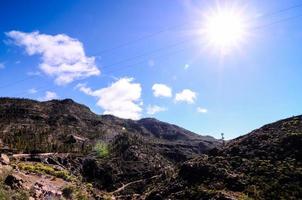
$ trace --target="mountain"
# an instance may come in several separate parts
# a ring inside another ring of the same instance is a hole
[[[265,159],[269,158],[270,159],[277,160],[294,159],[300,162],[302,161],[302,139],[301,135],[302,127],[302,116],[296,116],[289,118],[272,123],[255,130],[248,134],[235,139],[229,142],[225,147],[224,153],[229,154],[233,156],[238,156],[248,158],[252,158],[257,157]]]
[[[166,187],[164,191],[160,191],[161,194],[168,194],[164,196],[172,199],[181,199],[185,198],[194,199],[301,199],[302,195],[302,165],[301,161],[302,139],[302,116],[296,116],[272,123],[255,130],[248,134],[229,141],[220,149],[212,149],[208,155],[197,156],[181,165],[179,172],[174,180]],[[179,185],[179,188],[175,190],[175,185]],[[170,188],[173,188],[172,193]]]
[[[146,180],[174,170],[177,163],[187,160],[221,145],[220,141],[208,136],[201,136],[177,126],[154,119],[148,118],[139,120],[121,119],[111,115],[96,115],[87,107],[77,103],[70,99],[41,102],[27,99],[0,98],[0,142],[1,152],[9,153],[16,164],[21,162],[21,166],[17,165],[19,170],[30,169],[36,173],[45,174],[45,169],[50,172],[56,169],[47,169],[48,165],[53,165],[66,170],[59,173],[75,176],[86,182],[90,182],[98,189],[109,191],[117,190],[124,183],[140,180]],[[36,166],[32,161],[44,164]],[[34,194],[38,198],[42,199],[46,197]],[[24,178],[25,174],[22,174],[23,179],[33,179],[33,177]],[[20,176],[18,170],[15,175]],[[109,155],[103,155],[103,151]],[[29,152],[31,156],[25,155]],[[85,187],[80,189],[86,191]],[[139,183],[137,187],[143,184]]]
[[[89,151],[94,144],[99,140],[111,141],[117,135],[124,133],[128,133],[141,136],[145,141],[161,149],[165,154],[173,159],[185,159],[193,155],[201,153],[219,145],[219,141],[211,137],[199,135],[179,127],[150,118],[142,119],[137,121],[122,119],[109,115],[97,115],[90,111],[89,107],[76,103],[70,99],[41,102],[25,99],[0,98],[0,133],[2,141],[2,145],[23,153],[36,152],[78,152]],[[177,149],[179,153],[177,155],[169,149]]]
[[[70,99],[41,102],[25,99],[0,98],[0,136],[1,140],[0,175],[0,199],[143,199],[150,200],[173,199],[217,199],[222,200],[241,199],[302,199],[302,169],[301,158],[302,136],[302,116],[297,116],[282,120],[266,125],[247,134],[224,143],[211,137],[199,135],[177,126],[150,118],[135,120],[120,119],[111,115],[97,115],[91,112],[88,107],[77,103]]]

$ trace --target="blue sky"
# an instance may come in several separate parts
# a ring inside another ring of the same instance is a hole
[[[96,114],[107,113],[129,118],[153,117],[182,126],[197,133],[210,135],[219,138],[222,131],[227,139],[239,136],[270,122],[302,113],[302,94],[301,90],[302,80],[302,17],[294,18],[302,13],[302,6],[279,12],[283,9],[302,3],[298,0],[280,1],[219,1],[225,6],[236,5],[236,8],[244,10],[248,19],[246,23],[248,35],[241,44],[226,55],[221,56],[218,51],[206,44],[203,36],[197,31],[202,23],[204,13],[216,7],[218,1],[162,1],[158,0],[142,1],[137,0],[125,1],[79,1],[75,0],[27,1],[2,0],[0,4],[1,25],[0,30],[0,96],[21,97],[43,100],[54,98],[71,98],[90,107]]]

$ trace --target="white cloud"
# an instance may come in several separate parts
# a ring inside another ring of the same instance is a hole
[[[54,92],[50,91],[46,91],[44,97],[38,99],[41,101],[48,101],[54,99],[58,99],[58,95]]]
[[[207,113],[209,111],[205,108],[199,107],[197,107],[197,112],[200,113]]]
[[[153,94],[156,97],[172,97],[172,92],[171,88],[164,84],[159,84],[157,83],[152,86]]]
[[[0,69],[4,69],[5,67],[4,63],[0,63]]]
[[[55,83],[59,85],[65,85],[77,79],[81,79],[93,76],[99,75],[100,71],[97,67],[95,63],[95,57],[87,57],[84,50],[83,44],[78,40],[70,37],[64,34],[50,35],[45,34],[41,34],[37,32],[26,33],[18,31],[11,31],[5,34],[14,40],[15,44],[19,46],[24,46],[26,51],[28,55],[41,55],[42,62],[39,65],[40,70],[47,75],[51,76],[55,78]]]
[[[185,89],[180,92],[176,94],[175,99],[176,102],[185,102],[190,104],[194,103],[197,97],[197,93],[189,89]]]
[[[184,69],[186,70],[191,66],[189,64],[185,64]]]
[[[142,107],[141,109],[142,104],[141,97],[141,85],[138,83],[133,83],[133,78],[125,78],[120,79],[113,83],[108,87],[97,90],[93,90],[84,84],[77,84],[77,88],[84,93],[91,96],[97,97],[98,100],[97,103],[98,106],[104,109],[104,114],[111,114],[122,118],[133,119],[138,119],[141,117]]]
[[[35,88],[32,88],[28,90],[29,95],[30,94],[34,94],[38,92]]]
[[[168,110],[164,107],[162,107],[155,105],[149,105],[147,108],[147,114],[152,115],[156,114],[156,113],[165,111]]]

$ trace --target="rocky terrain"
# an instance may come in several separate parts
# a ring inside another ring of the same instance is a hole
[[[150,199],[282,199],[301,199],[302,195],[301,183],[302,177],[301,152],[302,140],[302,116],[297,116],[266,125],[248,134],[225,143],[208,136],[201,136],[179,127],[150,118],[142,119],[137,121],[121,119],[110,115],[97,115],[91,112],[86,106],[78,104],[69,99],[41,102],[25,99],[0,98],[0,139],[1,155],[0,176],[1,180],[0,191],[0,199]]]
[[[302,165],[301,161],[302,135],[302,116],[297,116],[282,120],[266,125],[248,134],[230,141],[220,149],[214,148],[205,155],[198,156],[185,162],[180,165],[179,170],[175,178],[168,182],[166,187],[159,186],[156,194],[163,198],[178,199],[301,199],[302,195]],[[159,188],[165,188],[164,190]]]
[[[88,107],[76,103],[70,99],[41,102],[25,99],[0,98],[0,132],[3,145],[22,153],[39,152],[72,152],[87,153],[97,140],[108,142],[112,141],[115,136],[125,133],[140,137],[163,151],[168,156],[180,159],[207,151],[213,147],[218,146],[220,142],[209,136],[201,136],[179,127],[150,118],[142,119],[137,121],[121,119],[110,115],[97,115],[90,111]],[[180,155],[175,155],[176,149]]]

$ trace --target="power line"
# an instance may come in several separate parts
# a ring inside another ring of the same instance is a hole
[[[161,30],[153,32],[147,35],[136,38],[138,39],[130,40],[128,41],[106,49],[106,48],[97,52],[99,54],[104,54],[111,51],[122,48],[126,46],[132,45],[145,39],[148,39],[156,36],[166,32],[173,29],[183,27],[187,25],[189,25],[189,23],[183,23],[177,25],[171,26]],[[275,11],[269,12],[260,16],[261,18],[266,17],[274,16],[280,13],[286,12],[290,10],[302,7],[302,2],[301,4],[297,4],[284,8],[280,9]]]
[[[112,51],[118,49],[122,48],[126,46],[128,46],[141,41],[159,35],[168,31],[176,28],[185,26],[187,24],[181,24],[177,25],[171,26],[165,29],[160,30],[155,32],[153,32],[147,35],[139,37],[133,40],[130,40],[126,42],[119,44],[110,48],[104,49],[97,52],[99,54],[104,54]]]
[[[297,8],[302,7],[302,3],[300,4],[298,4],[290,6],[286,8],[284,8],[274,11],[261,15],[260,17],[268,17],[273,16],[280,13],[286,12],[293,9]]]
[[[302,14],[298,14],[300,15],[293,16],[278,20],[275,21],[264,25],[265,26],[260,26],[262,25],[254,27],[254,29],[257,29],[255,30],[267,27],[283,22],[295,19],[302,17]]]
[[[179,49],[175,51],[170,52],[166,54],[157,56],[156,58],[158,59],[163,58],[169,55],[173,55],[184,51],[188,48],[181,48],[183,49]],[[126,65],[124,65],[122,69],[118,69],[119,70],[118,71],[122,71],[126,69],[128,69],[134,66],[135,65],[142,64],[140,63],[144,63],[147,61],[145,60],[140,60],[140,61]],[[44,87],[35,88],[37,91],[42,92],[56,88],[57,86],[48,87],[42,86]],[[16,93],[11,96],[17,96],[27,94],[29,93],[26,91],[21,91],[23,92]],[[111,73],[115,71],[117,71],[116,69],[114,70],[112,70],[105,73]],[[42,89],[44,90],[41,90]]]
[[[123,65],[122,68],[119,68],[119,72],[120,71],[130,68],[134,65],[143,64],[141,63],[146,63],[147,60],[145,59],[143,60],[141,60],[137,62],[126,65]],[[182,52],[188,48],[181,48],[183,49],[178,49],[178,50],[167,53],[168,54],[160,55],[153,58],[158,58],[156,59],[160,58],[165,57],[167,56],[176,54]],[[117,71],[116,68],[115,70],[107,71],[107,73],[111,73]]]
[[[191,38],[189,39],[163,47],[162,47],[158,49],[153,50],[153,51],[141,54],[139,54],[135,56],[118,61],[118,62],[103,66],[103,69],[105,69],[108,67],[110,67],[121,64],[128,61],[134,60],[134,59],[146,56],[148,56],[151,54],[153,54],[166,49],[173,46],[178,46],[183,44],[187,42],[189,42],[195,39],[196,38]],[[297,18],[302,17],[302,15],[298,15],[296,16],[290,17],[283,19],[272,22],[267,24],[254,27],[251,29],[259,29],[271,26],[275,24],[281,23],[282,22],[291,20]],[[141,63],[141,61],[138,62]],[[136,64],[138,63],[133,63]]]
[[[298,15],[282,19],[276,21],[263,25],[254,27],[255,31],[256,30],[264,28],[280,23],[294,19],[296,19],[302,17],[302,13],[301,15]],[[121,69],[117,69],[109,71],[106,73],[111,73],[119,70],[120,71],[124,71],[122,70],[128,69],[132,67],[133,67],[133,65],[141,64],[146,62],[146,60],[145,59],[137,62],[126,65]],[[167,55],[173,55],[174,53],[178,53],[183,51],[187,49],[185,48],[175,51],[171,52],[170,51]],[[18,81],[19,82],[21,82],[32,78],[28,78]],[[160,58],[164,56],[166,56],[166,54],[165,55],[161,55],[156,57],[156,58]],[[44,90],[41,91],[45,91],[56,87],[52,87],[51,88],[47,88]],[[17,83],[17,82],[13,83],[5,85],[13,85]],[[25,94],[25,92],[21,93],[18,94]],[[2,88],[5,86],[1,86],[0,88]],[[113,66],[113,64],[112,64],[109,66]],[[194,40],[192,39],[191,39],[189,40]]]
[[[102,66],[103,69],[109,67],[113,66],[129,61],[134,60],[134,59],[150,55],[161,51],[169,48],[178,46],[186,43],[187,42],[191,41],[193,39],[189,38],[191,39],[187,39],[174,43],[170,44],[166,46],[161,47],[148,52],[143,53],[135,55],[136,56],[129,57],[127,58],[114,63]],[[0,85],[0,89],[15,85],[22,82],[36,78],[38,76],[32,76],[30,77],[5,84],[1,86]]]
[[[186,39],[169,45],[155,49],[151,51],[140,54],[135,55],[135,56],[124,59],[114,63],[108,65],[104,65],[103,68],[104,70],[104,68],[114,66],[120,64],[124,62],[130,61],[135,59],[138,58],[151,55],[153,54],[169,48],[178,46],[186,43],[192,40],[191,37],[190,39]]]
[[[195,39],[196,38],[191,38],[175,43],[171,44],[167,46],[161,47],[152,51],[136,55],[132,57],[127,58],[123,60],[118,61],[118,62],[103,66],[103,68],[114,66],[132,60],[152,54],[156,53],[165,49],[180,45]],[[282,22],[291,20],[297,18],[302,17],[302,13],[301,15],[298,15],[282,19],[272,22],[268,24],[257,26],[253,28],[255,29],[259,29],[274,25]],[[299,4],[292,6],[269,13],[263,15],[260,17],[266,16],[270,16],[275,15],[282,12],[286,12],[287,11],[295,8],[302,7],[302,4]],[[36,75],[32,77],[26,78],[0,86],[0,89],[8,87],[31,79],[36,78]],[[162,30],[149,35],[149,36],[146,37],[150,37],[155,34],[160,34],[158,33],[163,32],[163,30]],[[146,60],[142,61],[141,61],[134,63],[135,64],[146,62]],[[176,27],[180,27],[180,25],[176,26],[172,26],[175,28]],[[129,66],[134,65],[130,64],[126,66]],[[165,31],[169,29],[165,29],[164,31]],[[128,68],[130,67],[125,67]]]
[[[168,48],[175,46],[178,46],[184,43],[189,42],[194,39],[187,39],[183,41],[182,41],[166,46],[156,49],[146,53],[136,55],[132,57],[124,59],[115,63],[103,66],[103,68],[114,66],[121,63],[132,60],[136,58],[142,57],[148,55],[152,53],[155,53],[165,49]],[[297,5],[290,6],[286,8],[280,9],[276,11],[270,12],[263,15],[260,16],[263,17],[273,16],[277,14],[291,10],[297,8],[302,7],[302,4],[295,4]],[[267,24],[258,26],[253,28],[253,29],[257,29],[276,24],[281,22],[286,21],[297,18],[302,17],[299,15],[291,17],[290,17],[283,19],[278,20],[274,22]],[[178,26],[173,26],[174,28]],[[179,24],[178,27],[180,26]],[[161,31],[157,32],[158,33]]]
[[[282,19],[274,21],[273,22],[262,25],[256,26],[250,29],[252,30],[256,30],[264,28],[280,23],[294,19],[302,17],[302,14],[294,16],[290,17],[289,17]],[[123,63],[125,61],[133,60],[133,58],[141,57],[146,55],[150,55],[147,53],[145,54],[138,55],[124,60],[119,61],[119,62],[108,65],[104,65],[103,68],[115,66],[115,65]],[[185,40],[178,43],[175,43],[171,45],[163,47],[153,51],[153,53],[156,52],[160,51],[169,47],[170,46],[177,46],[181,44],[195,40],[195,38],[192,38]],[[141,63],[141,62],[142,61],[138,62]],[[144,62],[146,61],[145,59]],[[137,64],[136,62],[135,64]]]

